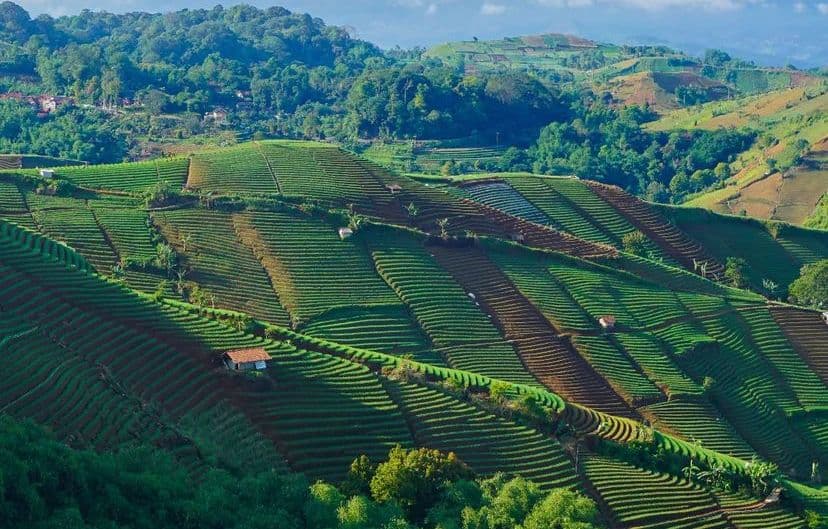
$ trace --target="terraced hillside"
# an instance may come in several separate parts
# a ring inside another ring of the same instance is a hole
[[[688,55],[663,48],[628,47],[596,42],[570,35],[558,34],[544,34],[531,36],[509,37],[499,40],[479,40],[445,43],[426,50],[425,57],[440,60],[453,67],[462,67],[469,74],[515,70],[532,72],[553,80],[578,83],[611,93],[617,101],[623,104],[649,104],[659,111],[668,111],[686,102],[676,96],[676,87],[689,87],[704,91],[707,100],[724,99],[734,94],[751,95],[779,89],[806,86],[815,82],[813,76],[789,69],[723,65],[717,66]]]
[[[775,220],[801,225],[815,214],[821,198],[828,192],[828,178],[826,174],[826,153],[828,146],[828,95],[824,86],[814,85],[781,90],[735,100],[709,103],[692,109],[677,110],[648,125],[652,130],[663,131],[710,130],[738,127],[757,131],[770,141],[759,141],[730,161],[730,176],[723,185],[689,198],[687,205],[709,208],[717,212]]]
[[[53,195],[37,193],[38,176],[23,172],[2,173],[0,188],[0,348],[11,369],[0,380],[0,409],[50,425],[62,438],[109,449],[136,437],[167,447],[195,474],[228,447],[243,447],[248,460],[333,481],[344,480],[351,460],[364,453],[377,462],[395,445],[431,447],[453,452],[484,476],[500,471],[522,475],[547,488],[560,486],[584,490],[598,501],[609,527],[802,527],[798,506],[819,504],[820,469],[828,465],[828,400],[823,345],[826,326],[815,312],[774,304],[758,294],[716,283],[721,263],[741,246],[757,277],[788,273],[788,264],[771,253],[785,251],[793,266],[828,256],[823,232],[785,228],[773,236],[759,224],[735,220],[710,214],[707,231],[693,226],[690,210],[654,207],[613,188],[572,179],[506,175],[447,190],[412,181],[330,145],[262,142],[194,155],[188,162],[188,192],[159,207],[145,206],[143,163],[87,172],[88,178]],[[752,458],[777,464],[788,483],[782,503],[721,491],[702,474],[684,475],[693,464],[742,477]],[[220,360],[223,351],[262,346],[271,356],[265,373],[255,376],[226,372]],[[645,235],[642,255],[625,254],[625,237],[637,231]],[[111,175],[126,175],[115,195]],[[705,232],[720,234],[718,246]]]
[[[499,470],[523,475],[545,487],[588,487],[614,520],[684,518],[694,517],[696,511],[680,511],[676,502],[650,502],[647,511],[614,499],[606,484],[613,480],[639,485],[624,462],[605,459],[601,471],[595,471],[592,456],[577,469],[559,441],[514,420],[496,416],[473,402],[459,400],[457,394],[416,378],[407,380],[381,376],[362,365],[331,354],[339,346],[309,339],[276,342],[240,332],[227,325],[197,316],[185,307],[160,304],[86,271],[90,267],[76,252],[3,222],[0,228],[3,283],[3,351],[17,362],[26,377],[4,378],[0,401],[5,411],[51,424],[60,435],[75,442],[93,442],[105,449],[135,436],[157,441],[195,472],[204,465],[204,450],[233,446],[261,465],[291,469],[334,480],[343,478],[349,461],[361,453],[378,458],[391,444],[418,445],[454,451],[484,476]],[[229,347],[263,345],[271,354],[268,370],[272,385],[215,370],[216,354]],[[678,484],[695,491],[706,524],[719,510],[710,493],[698,485]],[[551,395],[547,398],[576,428],[588,410],[573,408]],[[796,527],[782,515],[771,527]],[[37,370],[28,363],[22,351],[38,356]],[[117,337],[117,347],[100,348],[99,344]],[[316,344],[317,353],[303,349],[299,343]],[[137,354],[127,354],[138,343],[142,344]],[[284,329],[276,335],[299,337]],[[601,429],[601,436],[616,436],[614,432]],[[194,438],[212,443],[200,447]],[[672,440],[672,451],[682,448]]]

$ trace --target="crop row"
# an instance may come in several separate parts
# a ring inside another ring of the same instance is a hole
[[[304,322],[334,307],[395,304],[399,302],[393,291],[381,280],[365,250],[351,239],[341,240],[337,232],[337,227],[320,220],[297,213],[249,212],[237,215],[237,221],[252,239],[254,250],[269,272],[282,304],[286,307],[294,321]]]
[[[681,479],[637,468],[624,462],[610,460],[599,456],[586,457],[583,465],[585,473],[603,501],[608,505],[617,521],[625,527],[640,529],[728,529],[730,525],[715,499],[707,490]]]
[[[303,472],[312,477],[333,480],[343,480],[351,462],[360,455],[367,455],[374,461],[381,461],[393,445],[412,446],[413,441],[400,410],[390,398],[377,379],[366,367],[322,354],[301,351],[275,355],[269,370],[276,383],[272,390],[258,394],[252,407],[259,426],[273,432],[281,449],[294,470]]]
[[[601,411],[622,416],[631,416],[631,411],[627,404],[571,344],[567,338],[558,335],[557,330],[519,290],[485,253],[477,249],[454,249],[435,247],[432,251],[440,264],[467,290],[474,293],[480,302],[491,315],[506,338],[513,343],[522,361],[533,375],[546,386],[576,402],[589,406]]]
[[[409,308],[421,327],[429,337],[436,348],[445,354],[453,367],[511,381],[533,384],[534,380],[526,371],[511,345],[505,342],[497,329],[471,296],[449,275],[419,243],[402,235],[375,229],[368,240],[372,255],[379,273]]]
[[[186,186],[207,191],[213,191],[236,194],[278,193],[279,189],[275,178],[266,160],[255,144],[243,144],[215,151],[211,151],[195,154],[191,157],[189,175]]]
[[[55,170],[57,176],[82,187],[115,190],[133,192],[143,192],[162,181],[175,188],[179,188],[186,182],[189,163],[187,158],[167,158],[163,159],[141,162],[120,164],[109,164],[69,167],[62,167]]]
[[[646,376],[670,398],[678,397],[682,395],[696,397],[703,393],[702,387],[686,375],[675,362],[666,345],[662,343],[652,334],[640,332],[638,333],[619,333],[614,336],[615,344],[629,355]]]
[[[106,237],[100,228],[92,211],[84,206],[67,209],[41,209],[32,211],[33,218],[43,232],[56,239],[63,241],[86,257],[95,268],[103,273],[109,273],[114,265],[118,262],[118,257],[113,248],[107,241]]]
[[[750,460],[756,453],[721,414],[707,401],[703,399],[680,399],[652,404],[645,408],[648,415],[653,415],[656,419],[656,428],[665,426],[685,439],[698,442],[703,446],[721,453],[746,460]]]
[[[794,349],[770,314],[767,310],[741,311],[741,316],[749,330],[749,334],[754,345],[753,350],[758,355],[765,358],[773,372],[778,373],[792,391],[799,404],[807,410],[813,408],[828,409],[828,397],[826,393],[828,389],[822,380],[811,370]]]
[[[362,307],[344,307],[332,309],[315,318],[301,329],[303,333],[346,345],[399,355],[411,355],[417,360],[436,365],[443,365],[443,358],[431,349],[427,338],[412,320],[405,305],[401,303],[391,305]]]
[[[250,249],[239,241],[231,215],[225,213],[198,209],[182,209],[155,213],[153,217],[165,239],[173,245],[182,257],[190,273],[186,279],[197,283],[205,296],[201,303],[207,305],[233,309],[263,320],[286,325],[289,319],[262,265]]]
[[[14,182],[0,181],[0,212],[7,213],[22,213],[28,211],[19,188]]]
[[[701,245],[665,218],[652,207],[639,199],[628,194],[616,187],[593,182],[585,182],[595,193],[619,212],[635,227],[660,247],[664,254],[674,261],[679,263],[687,269],[695,271],[695,267],[704,265],[704,270],[698,271],[709,278],[722,277],[724,266],[718,261]]]
[[[690,315],[673,292],[661,286],[607,270],[580,268],[564,264],[558,261],[550,261],[549,270],[556,279],[561,282],[573,298],[595,319],[606,314],[615,315],[619,325],[627,327],[648,328],[662,323],[667,320],[684,318]]]
[[[152,240],[148,216],[146,212],[136,209],[97,208],[93,206],[92,210],[98,222],[105,232],[121,259],[132,259],[138,261],[147,261],[156,257],[156,249]]]
[[[782,468],[794,475],[805,473],[812,456],[792,430],[785,414],[801,409],[783,379],[779,381],[752,349],[752,345],[746,337],[738,316],[732,314],[703,320],[703,330],[718,342],[716,348],[705,351],[697,351],[682,364],[699,380],[704,377],[709,377],[713,380],[711,391],[719,408],[742,436],[763,456],[779,463]]]
[[[605,231],[593,220],[581,213],[571,201],[562,195],[546,182],[550,179],[525,176],[527,177],[513,177],[508,180],[509,184],[546,215],[551,221],[553,227],[589,241],[612,245],[618,244],[613,237]]]
[[[490,256],[518,288],[542,313],[545,317],[554,323],[556,327],[562,330],[587,331],[595,329],[598,321],[585,312],[558,280],[549,272],[544,264],[545,260],[537,259],[527,259],[526,257],[502,252],[491,252]]]
[[[179,313],[173,322],[157,308],[113,284],[42,259],[35,254],[22,254],[11,244],[3,249],[2,261],[12,266],[4,271],[0,292],[14,316],[39,329],[51,341],[39,350],[42,340],[35,335],[25,337],[22,350],[33,356],[28,366],[20,369],[35,384],[25,392],[18,388],[14,406],[17,411],[46,422],[60,425],[60,431],[66,436],[108,444],[131,439],[135,436],[154,440],[158,425],[157,410],[168,420],[201,414],[218,403],[222,396],[212,390],[216,387],[209,359],[191,337],[190,344],[169,345],[162,329],[176,334],[178,340],[185,332],[209,333],[208,327],[227,335],[225,330],[213,323],[196,326],[190,318]],[[245,431],[238,427],[228,433],[227,446],[244,449],[246,442],[233,432]],[[247,427],[252,442],[259,445],[259,434]],[[159,331],[156,337],[144,333],[143,326]],[[29,408],[21,404],[30,397],[36,399]],[[51,369],[49,362],[52,354],[57,354]],[[269,455],[278,462],[279,455],[273,452]],[[209,420],[205,428],[213,427]],[[25,381],[18,377],[9,380]]]
[[[353,156],[338,148],[327,144],[286,142],[265,142],[258,144],[280,184],[282,192],[286,195],[300,196],[345,206],[352,203],[358,210],[366,213],[377,214],[390,208],[396,208],[396,213],[402,213],[398,206],[391,206],[393,195],[382,183],[360,165]]]
[[[639,405],[643,403],[663,400],[666,395],[643,373],[638,370],[638,366],[614,343],[605,336],[581,336],[574,339],[574,344],[589,363],[622,394],[626,397],[627,401]]]
[[[417,444],[455,453],[480,474],[488,475],[498,471],[524,476],[545,488],[560,487],[575,488],[577,480],[573,465],[558,442],[530,428],[516,424],[483,411],[437,390],[405,382],[389,381],[385,384],[390,394],[409,418]]]
[[[474,200],[483,203],[512,215],[523,218],[531,222],[546,225],[552,224],[549,218],[533,204],[507,184],[502,182],[485,182],[483,183],[475,183],[461,187],[460,190]]]
[[[815,312],[780,308],[771,310],[772,316],[809,366],[821,379],[828,386],[828,327],[822,320],[819,314]]]

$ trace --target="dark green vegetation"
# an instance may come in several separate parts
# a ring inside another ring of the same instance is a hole
[[[535,172],[543,174],[571,174],[620,186],[649,200],[681,202],[685,196],[724,181],[729,175],[729,168],[719,163],[729,160],[750,146],[754,138],[752,132],[731,130],[660,133],[654,133],[643,130],[642,125],[654,117],[639,107],[629,107],[620,111],[597,106],[586,111],[578,123],[551,124],[542,130],[536,146],[529,153]]]
[[[376,466],[361,458],[352,463],[349,483],[340,490],[324,482],[309,483],[303,476],[253,467],[242,471],[213,468],[200,475],[195,485],[186,470],[180,467],[168,451],[149,444],[134,443],[108,453],[71,449],[33,424],[1,416],[0,421],[0,474],[3,478],[0,508],[4,527],[11,529],[36,528],[217,528],[349,529],[414,528],[401,504],[416,510],[416,521],[447,527],[460,527],[463,517],[487,521],[486,527],[511,527],[523,522],[527,528],[568,527],[590,529],[598,514],[591,500],[563,488],[544,492],[527,480],[498,476],[474,481],[472,473],[460,463],[435,451],[392,449],[387,460]]]
[[[824,259],[815,263],[809,264],[802,267],[800,277],[791,284],[790,291],[792,297],[802,304],[811,305],[817,308],[823,308],[828,307],[828,260]]]
[[[344,29],[325,25],[321,20],[274,7],[263,10],[248,6],[181,11],[170,15],[139,13],[116,15],[88,11],[76,16],[31,19],[26,11],[11,2],[0,4],[0,91],[71,96],[76,103],[92,104],[107,112],[79,110],[53,116],[40,123],[26,104],[7,101],[3,111],[5,133],[1,150],[56,154],[95,162],[120,160],[127,141],[181,138],[212,131],[223,123],[202,119],[204,113],[218,107],[231,111],[230,127],[245,137],[253,133],[315,137],[440,137],[467,136],[473,130],[488,133],[539,127],[568,115],[568,109],[557,89],[525,74],[494,74],[469,78],[455,68],[423,63],[407,65],[385,54],[371,44],[351,38]],[[89,125],[73,133],[64,128],[68,118]],[[107,139],[108,149],[97,148],[94,138]]]
[[[484,171],[527,171],[577,175],[603,181],[652,200],[680,202],[699,192],[722,188],[733,171],[732,162],[758,144],[762,129],[702,130],[690,123],[692,131],[650,130],[644,125],[681,104],[694,113],[699,103],[795,87],[819,92],[825,80],[817,73],[761,68],[713,50],[700,60],[660,47],[628,47],[598,44],[574,37],[551,35],[448,45],[425,52],[385,52],[315,18],[274,7],[262,10],[246,5],[162,14],[133,13],[121,15],[87,12],[73,16],[34,18],[14,3],[3,2],[0,15],[0,150],[80,159],[96,163],[141,158],[160,151],[182,152],[179,144],[229,144],[241,139],[277,137],[332,139],[366,151],[366,156],[406,172],[457,174]],[[43,111],[51,99],[39,95],[70,97],[55,110]],[[645,75],[658,94],[649,96],[641,77]],[[780,157],[779,169],[793,157],[794,153]]]
[[[127,154],[127,142],[126,137],[109,118],[107,114],[93,109],[70,109],[66,107],[59,109],[46,118],[39,118],[36,111],[28,106],[12,101],[0,101],[0,151],[7,153],[34,153],[52,157],[67,158],[95,163],[118,161],[123,160]]]
[[[329,144],[291,141],[253,142],[156,162],[57,168],[52,181],[27,168],[0,172],[0,350],[6,364],[0,382],[0,411],[48,425],[63,442],[108,453],[137,439],[166,451],[196,486],[185,495],[198,494],[217,469],[235,476],[283,481],[287,470],[338,485],[297,488],[298,503],[274,504],[290,511],[314,493],[325,496],[327,523],[362,528],[400,513],[423,527],[547,527],[564,506],[589,521],[590,507],[561,489],[586,494],[598,505],[600,524],[621,528],[803,528],[805,511],[827,514],[822,470],[827,463],[828,328],[817,313],[768,301],[762,279],[771,278],[784,290],[798,273],[776,264],[780,247],[804,266],[826,258],[824,233],[647,204],[612,186],[579,180],[525,175],[485,179],[442,188],[419,183]],[[223,351],[262,346],[271,357],[266,371],[256,374],[229,373],[220,363]],[[435,465],[453,485],[436,487],[418,473]],[[717,246],[691,228],[701,220],[731,246]],[[454,452],[391,453],[389,466],[375,468],[394,446]],[[737,268],[751,290],[733,288],[735,259],[745,261]],[[469,485],[467,468],[484,479],[502,472],[508,477]],[[614,315],[615,327],[604,330],[598,320]],[[781,500],[761,501],[780,486]]]

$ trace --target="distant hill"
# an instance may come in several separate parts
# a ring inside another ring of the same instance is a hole
[[[735,157],[730,166],[732,175],[722,187],[693,197],[688,201],[688,205],[707,207],[717,211],[803,224],[814,214],[820,200],[828,191],[828,95],[824,85],[781,90],[731,101],[711,103],[690,109],[677,110],[648,125],[649,129],[662,131],[729,128],[734,127],[754,129],[759,135],[759,140],[749,149]]]
[[[648,104],[661,112],[702,101],[713,101],[740,95],[756,94],[778,89],[805,86],[816,82],[818,76],[796,70],[780,68],[767,68],[731,58],[722,52],[703,60],[661,46],[628,46],[600,43],[569,35],[547,34],[488,41],[467,41],[438,45],[426,51],[425,57],[436,58],[463,68],[469,74],[497,71],[524,70],[556,82],[581,84],[609,94],[619,104]]]

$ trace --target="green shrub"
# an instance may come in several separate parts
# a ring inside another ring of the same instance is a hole
[[[819,308],[823,308],[828,307],[828,259],[824,259],[815,263],[804,266],[801,270],[800,277],[793,282],[789,289],[790,296],[794,301],[802,304]]]

